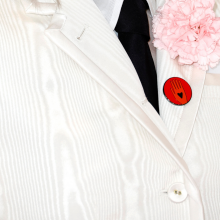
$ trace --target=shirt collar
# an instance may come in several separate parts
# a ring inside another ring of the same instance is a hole
[[[115,27],[117,23],[121,9],[122,5],[124,0],[93,0],[105,18],[113,30],[114,30]]]
[[[114,30],[118,20],[122,6],[124,0],[93,0],[96,5],[99,9],[109,24],[112,29],[113,30]],[[155,0],[146,0],[148,3],[150,10],[151,14],[153,15],[155,12]]]

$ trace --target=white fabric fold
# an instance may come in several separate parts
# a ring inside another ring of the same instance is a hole
[[[64,15],[60,14],[54,14],[52,21],[52,23],[45,33],[52,41],[64,51],[84,69],[101,85],[121,103],[146,130],[155,138],[173,159],[184,173],[186,178],[186,188],[190,197],[192,205],[192,208],[196,208],[198,212],[196,216],[191,208],[192,216],[191,220],[199,220],[203,219],[203,208],[201,199],[199,191],[195,183],[188,170],[188,168],[185,162],[179,155],[175,149],[175,144],[169,137],[169,135],[164,135],[166,134],[165,127],[162,121],[153,108],[147,101],[138,104],[127,94],[93,62],[76,46],[73,40],[69,38],[69,34],[73,32],[71,28],[72,25],[68,24],[71,20],[66,19]],[[62,28],[55,30],[54,27]]]
[[[55,12],[57,8],[57,4],[55,3],[50,3],[38,2],[34,4],[35,3],[30,2],[30,0],[21,0],[22,3],[25,11],[27,14],[31,14],[48,15],[53,15]]]

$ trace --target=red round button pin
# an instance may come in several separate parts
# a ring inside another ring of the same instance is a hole
[[[191,99],[192,95],[192,90],[190,86],[186,81],[181,78],[177,77],[172,77],[165,82],[163,89],[164,94],[167,99],[172,103],[176,105],[184,105],[188,103]]]

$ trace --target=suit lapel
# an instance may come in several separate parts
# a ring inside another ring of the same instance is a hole
[[[204,85],[206,72],[201,70],[196,67],[189,65],[180,66],[176,60],[171,59],[167,51],[163,50],[157,50],[157,70],[158,82],[159,96],[160,112],[161,116],[177,146],[181,156],[183,156],[190,138],[196,118],[197,113],[198,111]],[[163,93],[163,88],[165,81],[172,77],[178,77],[182,78],[188,82],[191,87],[192,91],[192,97],[189,103],[183,106],[176,106],[167,101]],[[156,0],[157,7],[163,6],[166,0]]]
[[[63,12],[66,16],[65,24],[60,31],[81,51],[95,64],[112,80],[126,93],[133,99],[137,101],[143,101],[145,97],[140,81],[131,61],[121,44],[101,13],[92,0],[87,0],[79,1],[75,0],[71,1],[67,0],[62,4]]]
[[[194,67],[193,66],[190,78],[188,81],[191,87],[193,96],[192,97],[189,103],[182,107],[183,109],[181,116],[180,115],[181,119],[175,136],[175,141],[177,145],[180,152],[181,156],[184,156],[184,154],[187,148],[188,143],[190,139],[191,133],[192,133],[197,114],[198,111],[201,98],[204,85],[206,72]]]
[[[190,138],[196,118],[197,113],[198,111],[203,89],[205,83],[205,79],[207,75],[206,71],[203,71],[195,67],[191,67],[190,77],[188,77],[188,81],[191,86],[193,94],[191,101],[184,107],[181,117],[180,123],[177,130],[175,137],[175,140],[179,149],[181,156],[184,156],[185,150],[186,152],[188,141],[189,143]],[[219,17],[220,15],[219,5],[217,4],[216,3],[213,9],[216,15],[216,17]],[[181,74],[183,77],[187,75],[187,69],[185,68]]]
[[[54,14],[51,23],[45,33],[46,36],[67,54],[103,87],[123,105],[130,113],[161,145],[166,151],[176,162],[185,174],[189,183],[188,191],[191,199],[197,204],[197,208],[201,210],[202,208],[200,195],[196,185],[188,170],[187,166],[183,159],[179,156],[174,142],[167,130],[165,125],[158,114],[146,99],[140,82],[137,74],[128,56],[117,38],[92,0],[66,0],[62,2],[62,8]],[[41,14],[46,14],[49,8],[41,6],[42,11]]]
[[[84,69],[98,82],[117,98],[118,94],[114,92],[115,88],[111,88],[110,81],[116,85],[133,103],[142,108],[145,113],[153,122],[157,127],[167,138],[170,142],[174,143],[160,117],[147,101],[140,81],[131,61],[118,39],[92,0],[84,0],[82,1],[72,0],[70,5],[70,0],[66,0],[67,5],[62,5],[62,10],[54,14],[50,25],[45,32],[46,35]],[[96,71],[92,71],[89,64],[96,66],[96,70],[101,73],[102,71],[102,77]],[[62,41],[60,39],[62,35]]]
[[[192,132],[196,117],[198,111],[202,93],[205,79],[206,72],[199,69],[191,65],[189,66],[180,66],[177,62],[177,60],[172,60],[169,55],[167,51],[161,50],[157,50],[157,56],[158,66],[157,64],[158,84],[159,94],[160,112],[161,116],[169,131],[176,144],[181,156],[183,156],[185,151]],[[190,86],[192,90],[192,97],[190,101],[185,105],[181,106],[177,106],[169,102],[164,95],[163,91],[163,87],[165,83],[168,79],[173,77],[179,77],[185,80]]]

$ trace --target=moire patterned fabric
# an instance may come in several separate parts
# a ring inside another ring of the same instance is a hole
[[[60,9],[52,2],[33,4],[28,0],[1,0],[0,5],[0,211],[0,220],[70,220],[74,219],[81,220],[134,220],[156,219],[161,220],[187,220],[218,219],[219,201],[219,152],[218,147],[220,142],[219,103],[219,83],[213,86],[210,79],[204,87],[207,76],[204,72],[193,67],[178,67],[165,51],[158,52],[157,59],[161,113],[162,120],[147,101],[139,80],[133,66],[123,48],[109,25],[92,0],[62,0]],[[165,101],[161,90],[162,82],[171,76],[180,76],[188,80],[194,95],[188,106],[178,108]],[[187,191],[187,198],[179,203],[169,193],[170,186],[182,183]],[[156,7],[154,2],[149,2],[151,9]]]

